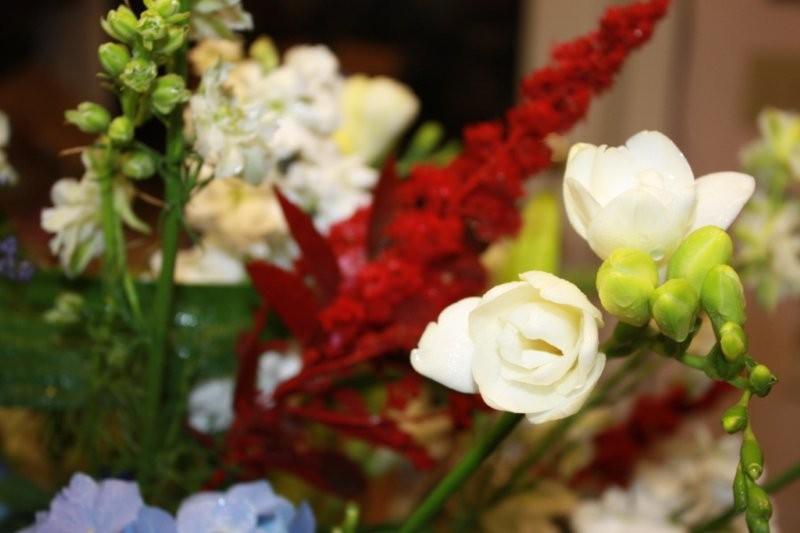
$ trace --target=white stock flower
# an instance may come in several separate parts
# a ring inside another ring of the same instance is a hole
[[[596,384],[605,365],[606,356],[598,351],[598,328],[602,323],[601,313],[576,286],[549,273],[533,271],[519,275],[522,281],[506,283],[493,288],[482,297],[466,298],[449,306],[440,314],[437,322],[428,325],[411,357],[411,362],[416,371],[449,387],[462,392],[479,392],[487,404],[495,409],[525,414],[531,422],[538,423],[566,417],[578,411]]]
[[[45,231],[56,234],[49,242],[50,252],[59,256],[61,266],[69,276],[82,272],[91,260],[103,253],[104,244],[101,220],[101,195],[100,186],[94,173],[88,166],[88,157],[84,156],[84,164],[88,168],[82,179],[63,178],[55,182],[51,189],[51,199],[54,205],[43,210],[41,214],[41,226]],[[132,228],[142,232],[148,231],[148,227],[132,213],[130,204],[134,193],[133,187],[126,181],[120,179],[113,182],[113,200],[114,208],[123,222]]]
[[[363,75],[353,75],[346,79],[341,97],[344,117],[341,127],[336,133],[335,139],[344,152],[357,154],[366,162],[373,163],[386,153],[394,142],[415,118],[419,109],[419,101],[415,94],[405,85],[390,78],[380,76],[371,78]]]
[[[174,276],[175,282],[182,284],[231,284],[244,283],[247,279],[247,274],[240,257],[209,241],[205,241],[188,249],[179,251],[176,257]],[[150,259],[151,271],[157,275],[160,271],[162,263],[162,257],[160,251],[153,254]]]
[[[755,184],[751,176],[735,172],[718,172],[695,179],[690,166],[678,148],[663,134],[653,131],[643,131],[633,136],[621,147],[596,146],[584,143],[577,144],[570,149],[563,184],[567,215],[575,231],[587,241],[598,256],[605,259],[616,249],[624,247],[646,251],[658,262],[665,262],[687,234],[697,228],[712,225],[727,229],[753,192]]]
[[[253,26],[252,16],[241,6],[242,0],[193,0],[191,6],[191,38],[200,39],[214,37],[231,37],[233,31],[240,31],[251,30]]]
[[[191,49],[188,53],[188,58],[192,66],[192,70],[196,75],[201,76],[208,70],[219,63],[239,61],[243,55],[243,44],[240,40],[236,40],[216,38],[208,38],[202,40]]]
[[[8,160],[5,148],[9,142],[11,133],[10,124],[8,117],[4,112],[0,111],[0,185],[15,185],[18,181],[18,175],[15,169],[13,168]]]
[[[207,380],[194,387],[190,393],[188,408],[189,425],[196,430],[205,433],[212,433],[225,430],[232,424],[234,416],[233,407],[234,383],[233,378],[226,377]],[[260,401],[269,402],[271,396],[280,384],[296,376],[302,370],[302,359],[297,351],[289,351],[285,353],[274,351],[267,351],[260,355],[256,380],[256,386],[260,396]]]

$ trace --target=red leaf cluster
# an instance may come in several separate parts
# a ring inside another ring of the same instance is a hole
[[[228,461],[254,473],[269,467],[287,468],[308,478],[305,468],[317,453],[301,434],[302,421],[315,421],[343,433],[396,449],[422,467],[431,463],[424,447],[401,430],[387,412],[403,408],[415,395],[398,393],[397,388],[412,390],[421,380],[409,369],[407,352],[414,347],[426,324],[451,302],[483,292],[487,280],[478,256],[489,242],[517,231],[520,221],[516,203],[522,194],[522,180],[550,165],[550,152],[545,143],[545,135],[567,130],[586,114],[591,96],[607,88],[628,54],[651,36],[655,23],[665,14],[668,0],[651,0],[608,9],[596,31],[554,48],[551,64],[529,75],[522,81],[521,102],[509,111],[505,120],[479,124],[465,128],[462,153],[447,166],[420,165],[412,169],[407,180],[398,179],[391,159],[384,168],[372,205],[332,228],[327,240],[318,235],[299,210],[282,199],[282,205],[304,257],[293,274],[262,263],[250,264],[249,272],[266,305],[278,313],[303,348],[304,369],[297,377],[281,385],[268,404],[256,401],[253,369],[262,347],[257,340],[265,321],[257,319],[239,347],[240,370],[237,382],[237,417],[227,440]],[[347,382],[365,374],[373,383],[387,383],[393,395],[384,407],[372,413],[361,394],[351,394]],[[438,410],[448,410],[456,426],[469,424],[470,414],[482,402],[473,397],[453,394]],[[312,479],[321,486],[331,486],[327,479]]]

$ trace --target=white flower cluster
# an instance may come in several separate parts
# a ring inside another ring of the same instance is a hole
[[[103,253],[104,245],[102,226],[101,195],[100,186],[96,174],[92,169],[88,154],[84,152],[82,159],[86,171],[81,179],[63,178],[54,183],[51,190],[51,199],[54,205],[43,210],[41,214],[41,226],[46,231],[55,234],[49,244],[52,253],[59,256],[60,264],[67,275],[76,275],[83,271],[90,261]],[[118,178],[113,183],[113,205],[123,222],[131,228],[144,232],[148,230],[147,225],[137,218],[130,207],[134,189],[126,179]]]
[[[8,160],[5,150],[10,139],[11,130],[9,120],[7,116],[4,112],[0,111],[0,186],[5,186],[14,185],[18,182],[18,177],[17,173]]]
[[[189,425],[193,428],[204,433],[212,433],[225,430],[230,426],[234,418],[233,405],[234,382],[232,377],[223,377],[205,381],[196,386],[191,392],[189,398]],[[258,368],[256,385],[262,401],[267,402],[279,385],[297,375],[302,368],[302,359],[297,351],[289,351],[285,353],[273,351],[267,351],[260,356]]]
[[[371,201],[370,191],[377,179],[377,171],[368,164],[380,156],[415,116],[419,104],[410,90],[388,78],[352,78],[357,90],[348,89],[352,83],[340,74],[337,58],[325,46],[298,46],[287,50],[280,66],[270,42],[264,38],[253,45],[250,59],[235,60],[242,48],[218,40],[201,42],[192,53],[193,65],[203,73],[200,88],[189,102],[188,119],[195,149],[205,160],[201,176],[210,182],[194,194],[187,205],[186,222],[204,236],[198,246],[178,257],[177,280],[181,282],[229,283],[244,280],[244,270],[239,262],[247,258],[262,258],[287,266],[296,254],[274,191],[275,187],[311,216],[317,228],[323,232]]]
[[[191,6],[191,38],[198,39],[217,37],[230,37],[234,31],[252,30],[253,26],[252,16],[241,5],[241,0],[193,0]]]
[[[598,500],[583,500],[571,515],[572,526],[577,533],[609,533],[622,531],[664,533],[685,533],[692,526],[726,510],[732,503],[731,483],[739,461],[739,439],[734,436],[725,436],[715,441],[705,427],[695,427],[689,436],[680,435],[662,449],[663,461],[645,461],[638,467],[631,485],[626,489],[616,487],[608,488]],[[742,519],[732,523],[734,531],[748,531]]]

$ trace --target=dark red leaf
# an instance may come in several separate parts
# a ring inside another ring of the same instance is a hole
[[[386,244],[386,230],[393,217],[397,204],[395,195],[399,178],[396,172],[396,159],[392,156],[387,158],[382,168],[379,180],[374,190],[372,207],[368,230],[367,243],[367,249],[369,257],[375,257]]]
[[[256,289],[264,300],[279,316],[295,337],[304,343],[308,343],[315,339],[322,329],[318,316],[319,311],[316,300],[311,290],[297,274],[282,269],[264,261],[252,261],[247,264],[247,270]]]
[[[314,280],[323,304],[329,303],[337,293],[341,278],[338,262],[332,248],[326,238],[317,231],[310,216],[301,210],[286,198],[280,191],[275,189],[283,212],[292,234],[301,251],[305,267]]]

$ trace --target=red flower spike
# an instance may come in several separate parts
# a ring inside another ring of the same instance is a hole
[[[304,267],[314,280],[323,304],[330,302],[337,293],[341,279],[341,275],[338,263],[330,244],[316,229],[310,216],[301,210],[291,202],[276,188],[275,191],[292,235],[300,248]]]
[[[301,277],[294,273],[282,269],[264,261],[252,261],[246,265],[248,273],[256,289],[260,294],[262,298],[279,316],[295,337],[303,343],[310,343],[321,333],[321,325],[318,319],[318,307],[314,296]]]

